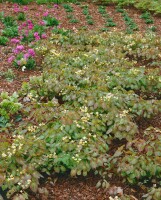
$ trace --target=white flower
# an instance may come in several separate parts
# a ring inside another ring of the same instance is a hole
[[[26,67],[24,65],[22,68],[23,73],[25,71]]]
[[[2,153],[2,157],[6,157],[7,155],[4,153]]]

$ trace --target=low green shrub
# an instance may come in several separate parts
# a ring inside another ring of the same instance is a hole
[[[9,39],[8,38],[4,36],[0,36],[0,45],[6,45],[9,41]]]
[[[18,20],[25,21],[26,17],[24,12],[20,12],[17,17]]]
[[[0,96],[1,101],[0,104],[0,117],[8,121],[9,120],[11,119],[13,115],[17,114],[20,109],[22,108],[22,104],[18,102],[18,95],[15,93],[14,92],[12,96],[7,95],[9,94],[8,93],[2,92]]]
[[[49,16],[44,17],[44,21],[47,27],[48,26],[58,26],[59,25],[59,21],[54,17],[52,17],[48,15]]]
[[[16,26],[12,26],[14,27],[6,27],[6,28],[2,30],[2,35],[8,37],[13,38],[18,36],[19,35],[18,31],[18,27]]]
[[[15,19],[11,16],[3,16],[1,19],[2,23],[7,27],[12,27],[18,24],[16,22]]]

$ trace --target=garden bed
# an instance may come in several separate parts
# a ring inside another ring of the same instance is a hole
[[[2,37],[8,38],[7,42],[0,46],[1,73],[0,88],[1,95],[0,114],[1,138],[0,149],[1,153],[0,170],[0,183],[3,183],[2,189],[6,189],[8,198],[16,200],[27,198],[28,193],[30,199],[73,199],[89,199],[100,200],[113,198],[118,195],[121,200],[133,200],[150,198],[160,200],[161,193],[160,184],[160,159],[161,153],[160,149],[161,117],[161,50],[160,41],[161,25],[160,18],[147,12],[139,11],[133,8],[119,8],[113,5],[109,6],[98,6],[91,3],[52,5],[38,5],[34,3],[25,6],[9,3],[1,3],[0,7],[1,19],[0,25]],[[18,26],[18,34],[13,36],[9,29]],[[32,32],[24,32],[29,28]],[[49,177],[45,174],[51,174]]]

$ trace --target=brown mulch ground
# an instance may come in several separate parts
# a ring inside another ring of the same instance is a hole
[[[97,189],[96,186],[97,183],[100,179],[100,177],[93,174],[94,173],[88,173],[90,174],[86,177],[80,176],[75,178],[71,178],[66,172],[66,174],[58,176],[54,175],[46,179],[46,182],[41,184],[41,188],[47,188],[49,193],[46,196],[39,193],[36,194],[38,195],[30,194],[30,199],[33,200],[108,200],[110,195],[109,193],[117,187],[121,187],[121,190],[122,188],[124,194],[126,194],[131,195],[131,199],[133,200],[133,197],[137,197],[137,199],[141,199],[141,198],[145,191],[143,189],[136,187],[129,187],[128,185],[124,184],[121,178],[116,176],[117,177],[109,178],[110,185],[110,189],[108,190],[107,190],[100,188]],[[139,188],[140,192],[138,194],[138,190]]]
[[[44,187],[48,189],[49,193],[46,197],[41,194],[31,194],[29,199],[34,200],[99,200],[105,200],[110,198],[108,192],[101,189],[97,190],[95,186],[100,178],[95,176],[91,173],[86,177],[71,178],[68,174],[63,175],[59,175],[58,181],[56,176],[46,178],[46,181],[41,183],[40,187]],[[49,10],[49,13],[55,16],[60,20],[61,24],[61,28],[72,29],[80,29],[87,26],[87,30],[97,30],[104,27],[105,19],[97,12],[97,6],[93,4],[89,4],[89,9],[94,21],[94,25],[88,25],[85,17],[82,12],[82,8],[78,5],[71,4],[74,9],[74,15],[80,22],[76,24],[71,24],[67,18],[67,14],[62,6],[59,6],[59,9],[53,11],[53,7],[49,9],[47,5],[38,5],[34,3],[28,5],[27,18],[32,19],[37,22],[42,18],[42,15],[45,10]],[[30,76],[40,75],[41,71],[41,67],[40,67],[33,71],[27,71],[23,72],[18,69],[13,68],[6,60],[12,55],[12,51],[13,45],[4,47],[0,46],[0,72],[6,71],[11,68],[16,76],[16,77],[12,82],[8,82],[4,77],[0,77],[0,92],[5,91],[11,93],[18,90],[21,86],[22,82],[28,81]],[[116,186],[122,188],[125,194],[129,194],[133,196],[140,200],[145,191],[140,188],[134,188],[130,186],[123,183],[121,177],[115,177],[109,180],[111,186]],[[140,19],[141,12],[133,8],[125,8],[131,18],[132,17],[139,27],[139,32],[145,32],[149,25],[146,25],[143,19]],[[117,29],[121,31],[125,30],[126,26],[120,13],[116,12],[115,8],[112,4],[111,6],[107,6],[107,10],[109,14],[117,25]],[[161,128],[161,114],[151,119],[138,121],[139,128],[141,133],[150,125],[156,126]],[[4,12],[5,15],[11,15],[15,16],[13,9],[13,4],[9,3],[0,4],[0,12]],[[161,34],[161,18],[157,16],[153,16],[154,20],[154,24],[157,28],[157,34]],[[0,22],[0,31],[3,30],[3,26]],[[46,35],[50,35],[49,30]],[[115,28],[110,28],[111,31]],[[136,199],[132,197],[132,199],[136,200]],[[54,184],[54,180],[56,181]]]

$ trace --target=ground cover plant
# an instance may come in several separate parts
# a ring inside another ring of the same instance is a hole
[[[18,96],[13,96],[9,97],[6,93],[2,94],[1,109],[2,117],[10,123],[10,127],[6,126],[3,130],[9,131],[14,129],[17,114],[21,114],[21,122],[14,132],[13,138],[11,143],[7,141],[1,145],[1,180],[3,189],[9,189],[8,194],[8,198],[20,191],[20,194],[13,198],[27,198],[26,188],[30,188],[35,193],[38,189],[38,182],[42,172],[50,173],[53,170],[58,173],[70,170],[72,176],[83,174],[85,177],[91,169],[96,170],[105,178],[105,172],[116,173],[124,178],[132,184],[136,184],[150,182],[155,180],[159,188],[160,169],[159,165],[160,149],[159,137],[160,129],[153,127],[148,128],[138,137],[138,131],[137,121],[140,117],[147,118],[158,114],[161,110],[161,103],[160,99],[161,91],[161,77],[159,73],[160,68],[152,68],[153,63],[160,62],[161,58],[160,53],[160,45],[161,38],[150,35],[144,37],[140,34],[130,35],[129,36],[122,33],[105,33],[98,35],[83,32],[75,34],[69,34],[65,36],[61,34],[53,34],[49,41],[37,46],[35,50],[39,54],[44,56],[43,65],[43,75],[31,78],[30,82],[24,84],[19,92],[19,99],[23,100],[18,103]],[[139,58],[147,61],[152,60],[145,66],[140,64],[135,68]],[[113,153],[111,146],[115,140],[121,141]],[[6,114],[11,105],[14,109],[10,116]],[[104,165],[104,172],[100,167]],[[72,44],[72,49],[67,47]],[[124,145],[120,144],[124,139]],[[148,53],[153,51],[153,55]]]
[[[136,23],[129,17],[127,9],[120,7],[111,7],[114,11],[118,10],[125,20],[128,34],[115,30],[111,32],[100,32],[100,27],[95,31],[84,32],[74,27],[72,31],[61,28],[63,19],[57,14],[65,9],[67,13],[72,13],[78,7],[74,4],[50,5],[40,7],[41,15],[37,14],[37,19],[29,17],[28,13],[29,7],[22,7],[13,3],[13,11],[17,17],[1,12],[0,19],[2,27],[1,46],[7,57],[7,63],[10,67],[0,73],[1,78],[12,84],[17,78],[15,72],[31,73],[38,68],[40,69],[39,75],[31,77],[29,81],[22,84],[21,88],[15,92],[9,94],[3,89],[0,96],[0,193],[5,192],[8,199],[20,200],[33,198],[38,195],[37,199],[48,199],[53,195],[44,187],[40,183],[46,175],[70,173],[71,177],[88,176],[92,172],[98,175],[96,187],[104,187],[106,195],[98,197],[102,199],[126,199],[154,199],[159,200],[161,195],[160,178],[161,172],[160,161],[161,151],[160,147],[161,143],[160,139],[161,127],[160,121],[161,105],[161,71],[160,67],[161,61],[161,37],[150,31],[144,34],[139,32],[133,33]],[[109,17],[106,6],[94,6],[96,13],[91,12],[92,5],[84,3],[79,5],[81,15],[92,16],[95,23],[87,28],[97,26],[98,22],[95,16],[98,12],[102,18],[102,29],[107,23],[117,21],[116,28],[120,23],[114,18]],[[110,183],[117,177],[122,182],[114,185]],[[123,189],[122,184],[132,189],[128,191]],[[144,16],[138,15],[139,20],[146,17]],[[133,192],[137,185],[137,193]],[[63,199],[69,198],[60,196]]]

